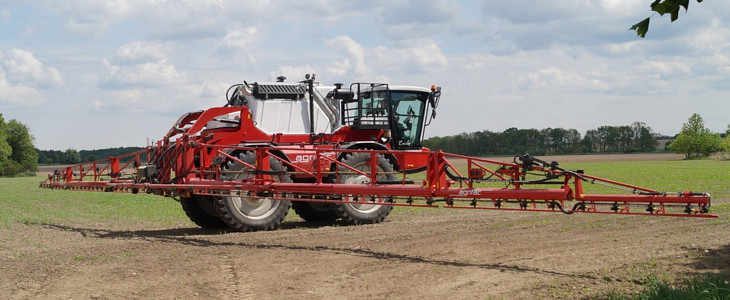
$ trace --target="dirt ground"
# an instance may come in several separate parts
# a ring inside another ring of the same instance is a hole
[[[702,272],[713,272],[730,276],[730,238],[727,219],[673,218],[472,211],[441,209],[435,212],[403,213],[410,208],[396,208],[383,224],[359,226],[332,224],[313,226],[295,218],[285,222],[279,231],[246,233],[206,231],[191,225],[172,228],[151,228],[141,225],[122,228],[114,224],[87,226],[36,224],[15,224],[0,231],[0,293],[11,299],[113,299],[124,298],[167,299],[187,298],[238,299],[499,299],[589,298],[606,291],[629,292],[638,290],[645,279],[653,275],[671,279]],[[714,199],[713,203],[727,203],[729,199]]]

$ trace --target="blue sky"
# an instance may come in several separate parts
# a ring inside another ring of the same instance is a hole
[[[550,127],[575,128],[582,132],[604,125],[628,125],[641,120],[661,134],[675,134],[693,113],[700,113],[711,130],[724,133],[730,121],[730,25],[730,2],[720,1],[691,2],[689,11],[671,25],[668,17],[653,16],[647,39],[640,39],[627,28],[651,14],[648,1],[629,0],[503,1],[326,1],[162,1],[88,0],[70,1],[0,1],[0,111],[6,120],[15,119],[29,126],[38,149],[87,149],[141,145],[161,137],[181,113],[225,104],[224,94],[229,85],[246,81],[271,81],[281,74],[293,81],[313,72],[323,84],[379,81],[399,85],[442,86],[443,94],[436,120],[426,129],[426,136],[441,136],[481,130],[502,131],[511,127],[540,129]]]

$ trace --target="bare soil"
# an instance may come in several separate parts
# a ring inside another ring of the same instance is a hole
[[[313,226],[296,218],[286,221],[280,230],[254,233],[221,232],[199,229],[193,223],[172,228],[157,228],[142,224],[132,226],[108,223],[93,225],[59,225],[43,224],[14,224],[9,228],[0,228],[0,294],[9,299],[107,299],[130,298],[159,299],[187,298],[240,299],[481,299],[591,298],[609,291],[624,293],[636,292],[648,277],[655,276],[669,280],[704,272],[714,272],[730,278],[730,239],[728,218],[712,219],[470,211],[446,209],[408,212],[409,208],[396,208],[383,224],[359,226],[342,226],[336,223]],[[727,203],[729,199],[714,199],[713,203]]]

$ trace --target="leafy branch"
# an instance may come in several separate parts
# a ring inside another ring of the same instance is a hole
[[[686,13],[687,12],[690,0],[654,0],[650,6],[652,11],[659,14],[660,16],[664,16],[666,14],[670,14],[670,22],[673,22],[678,19],[680,8],[684,8]],[[629,30],[635,30],[640,38],[644,38],[649,28],[650,21],[651,15],[645,19],[631,26]],[[699,3],[703,2],[703,0],[695,0]]]

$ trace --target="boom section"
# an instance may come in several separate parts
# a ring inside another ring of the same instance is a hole
[[[528,155],[519,156],[508,162],[451,154],[438,151],[392,151],[340,149],[330,145],[305,145],[284,147],[252,146],[224,146],[201,143],[177,143],[173,152],[178,158],[178,162],[157,166],[150,163],[163,153],[155,146],[131,154],[70,166],[51,175],[39,185],[45,188],[116,192],[141,192],[178,198],[196,195],[244,197],[339,204],[343,203],[422,207],[435,207],[492,210],[559,212],[567,214],[584,213],[717,218],[709,212],[711,197],[706,193],[689,191],[665,192],[615,181],[560,167],[557,162],[547,162]],[[415,167],[385,170],[377,165],[385,159],[395,161],[396,157],[424,163]],[[344,163],[339,159],[350,153],[363,153],[368,168],[357,168]],[[227,162],[237,162],[245,165],[249,176],[232,176],[221,167]],[[253,164],[242,161],[230,153],[252,150],[257,158]],[[272,171],[269,163],[273,160],[281,161],[281,171]],[[295,180],[278,181],[273,178],[287,176]],[[230,180],[230,178],[247,178],[240,180]]]

